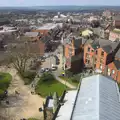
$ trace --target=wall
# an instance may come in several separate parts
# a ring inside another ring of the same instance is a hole
[[[45,51],[45,44],[41,41],[39,39],[39,46],[40,52],[40,56],[43,56]]]
[[[71,67],[70,71],[74,73],[80,73],[83,69],[84,66],[82,56],[81,59],[76,60],[71,63]]]
[[[103,50],[102,48],[99,48],[95,50],[90,46],[92,45],[87,45],[86,47],[85,45],[84,52],[84,63],[86,66],[87,62],[86,64],[86,59],[90,60],[90,63],[92,67],[95,66],[95,67],[93,68],[98,69],[104,70],[106,63],[107,58],[107,54],[108,53],[104,52],[104,56],[101,56],[101,54]],[[86,54],[90,55],[89,56],[89,58],[87,58]],[[90,48],[90,52],[88,52],[88,48]],[[102,66],[102,68],[99,67]],[[94,50],[93,52],[91,51]],[[97,50],[97,55],[96,53]],[[94,62],[94,66],[93,64]]]
[[[108,69],[110,69],[111,76],[110,74],[110,76],[119,83],[120,83],[120,70],[117,70],[113,62],[108,65]],[[114,71],[115,69],[115,74],[113,74],[111,73],[113,69]]]
[[[91,44],[90,46],[89,44],[85,46],[84,49],[84,64],[86,64],[86,60],[87,58],[86,54],[89,54],[89,59],[91,60],[93,58],[94,52],[91,51],[94,50],[91,46]],[[89,53],[88,48],[90,48],[91,49]],[[92,64],[92,61],[91,62]]]
[[[74,45],[72,41],[70,44],[67,44],[64,46],[65,50],[65,54],[66,62],[68,61],[66,60],[70,61],[71,57],[75,55]],[[68,67],[72,66],[68,64],[67,68]],[[67,64],[66,64],[66,65],[67,65]]]

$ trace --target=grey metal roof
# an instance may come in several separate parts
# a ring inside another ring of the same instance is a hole
[[[120,104],[119,102],[118,87],[114,80],[108,78],[101,75],[93,75],[95,76],[88,77],[83,79],[81,84],[81,88],[80,88],[76,102],[75,107],[73,110],[73,114],[72,115],[71,120],[120,120]]]

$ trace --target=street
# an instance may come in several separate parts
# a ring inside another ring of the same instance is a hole
[[[62,70],[63,66],[63,51],[62,46],[59,46],[57,50],[56,48],[56,51],[51,53],[47,53],[50,55],[55,55],[59,58],[60,62],[60,64],[58,65],[56,65],[56,60],[54,56],[51,56],[45,59],[45,62],[43,62],[41,68],[52,68],[52,64],[57,66],[59,68],[55,71],[52,72],[58,76],[63,72],[63,68]]]

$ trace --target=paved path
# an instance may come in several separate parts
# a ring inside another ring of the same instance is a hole
[[[10,85],[8,89],[9,96],[8,96],[10,104],[9,108],[7,108],[7,111],[9,111],[9,114],[14,116],[15,120],[20,120],[22,118],[28,118],[32,117],[37,118],[41,118],[43,115],[41,111],[41,114],[38,110],[38,109],[43,106],[42,105],[44,101],[45,100],[38,95],[32,95],[31,92],[31,88],[30,90],[29,86],[24,85],[24,83],[22,79],[21,79],[17,73],[17,71],[13,68],[9,68],[9,69],[6,67],[0,67],[0,71],[3,72],[7,72],[11,74],[13,79],[12,80]],[[4,115],[5,116],[6,116],[5,109],[6,108],[0,108],[0,114]],[[11,96],[15,96],[15,90],[19,92],[20,94],[18,98],[17,96],[17,99]],[[15,107],[12,107],[13,106]]]
[[[72,89],[76,89],[77,88],[66,81],[63,80],[57,76],[54,77],[56,77],[56,81],[57,80],[68,87]]]
[[[57,80],[68,87],[72,89],[73,89],[77,88],[66,81],[63,80],[58,77],[58,75],[59,77],[62,72],[63,72],[62,67],[62,63],[63,65],[62,61],[63,63],[62,58],[62,51],[63,53],[62,48],[60,45],[57,50],[51,54],[57,55],[60,60],[60,65],[58,65],[58,70],[54,72],[53,73],[56,78],[56,80]],[[47,58],[46,60],[47,61],[43,63],[42,67],[45,68],[50,68],[50,64],[55,64],[55,62],[54,57],[50,57],[52,58]],[[34,80],[31,84],[30,86],[33,92],[34,92],[35,88],[35,87],[37,84],[39,80],[39,77],[37,77],[37,74]],[[60,52],[60,54],[56,54],[59,52]],[[40,72],[39,75],[40,77]],[[51,59],[51,63],[50,60]],[[32,86],[33,84],[33,88]]]

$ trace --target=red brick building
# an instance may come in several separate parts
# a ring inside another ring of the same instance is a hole
[[[111,43],[110,41],[106,40],[99,40],[96,42],[94,42],[90,44],[87,44],[84,48],[84,63],[86,67],[90,67],[94,69],[94,70],[98,72],[98,71],[102,73],[106,73],[106,74],[111,76],[113,78],[119,82],[120,82],[120,74],[119,76],[120,70],[120,62],[119,60],[115,60],[115,55],[118,54],[119,49],[120,45],[119,43]]]
[[[82,38],[74,38],[70,40],[70,39],[65,40],[66,43],[64,45],[64,50],[65,62],[66,60],[65,65],[67,69],[72,69],[72,71],[76,71],[80,70],[80,66],[77,64],[81,64],[83,62],[79,61],[82,59],[83,51],[82,52],[83,48],[83,44],[84,44],[86,40]],[[82,67],[81,68],[82,70]]]

